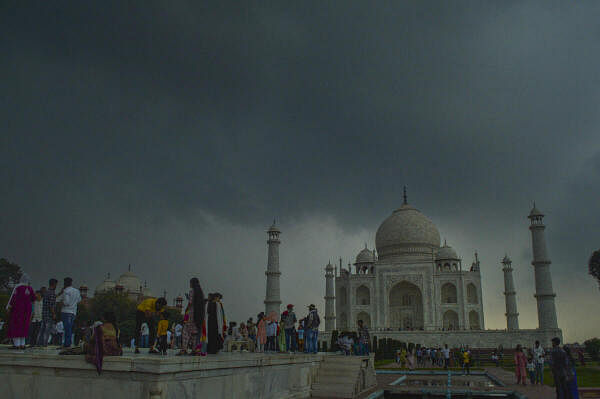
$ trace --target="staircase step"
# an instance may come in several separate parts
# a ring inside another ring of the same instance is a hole
[[[319,384],[327,385],[336,384],[342,384],[350,386],[354,385],[356,381],[342,378],[330,377],[319,377],[315,382]]]

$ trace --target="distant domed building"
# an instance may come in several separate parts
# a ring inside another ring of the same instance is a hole
[[[131,271],[131,265],[129,265],[128,270],[121,275],[116,281],[112,280],[109,272],[103,282],[98,285],[95,290],[95,295],[114,291],[127,294],[129,298],[137,302],[142,300],[143,298],[153,296],[145,281],[143,287],[138,276]]]
[[[500,344],[513,346],[518,343],[530,345],[537,339],[549,346],[551,337],[563,335],[557,324],[549,264],[544,237],[543,214],[534,206],[529,215],[533,246],[533,263],[535,273],[539,328],[526,330],[518,328],[518,315],[511,262],[507,256],[502,261],[505,283],[507,330],[485,330],[480,261],[476,252],[471,267],[463,268],[462,261],[456,251],[445,242],[441,245],[440,234],[434,223],[426,216],[408,203],[405,191],[403,204],[382,222],[375,235],[376,250],[365,247],[356,256],[353,271],[350,263],[344,268],[340,259],[339,270],[330,263],[325,268],[326,287],[325,298],[325,333],[319,338],[326,342],[332,330],[350,331],[355,329],[359,319],[381,338],[387,337],[409,342],[438,346],[447,343],[453,345],[467,344],[479,347],[495,347]]]

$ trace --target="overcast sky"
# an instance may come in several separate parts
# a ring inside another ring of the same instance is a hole
[[[527,215],[534,199],[544,213],[560,326],[570,342],[599,335],[600,318],[589,310],[600,301],[599,287],[587,273],[587,259],[600,245],[600,133],[600,3],[594,1],[544,2],[328,2],[219,4],[214,9],[201,2],[76,2],[65,6],[54,2],[4,4],[0,13],[0,119],[2,123],[0,142],[0,256],[22,265],[38,287],[50,277],[73,276],[76,285],[98,286],[108,271],[117,278],[129,265],[157,294],[166,289],[168,297],[185,292],[190,277],[198,276],[206,292],[222,291],[230,319],[244,320],[264,308],[267,228],[276,217],[282,232],[281,257],[282,302],[296,304],[301,312],[311,302],[323,309],[325,263],[342,257],[345,265],[367,243],[372,249],[376,228],[402,201],[402,185],[408,185],[409,202],[430,217],[468,266],[477,250],[481,258],[486,328],[506,328],[500,259],[507,253],[513,257],[521,328],[536,328],[537,318]]]

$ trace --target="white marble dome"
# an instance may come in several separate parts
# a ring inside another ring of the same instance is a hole
[[[459,258],[455,250],[451,247],[445,244],[443,245],[437,253],[436,260],[459,260]]]
[[[362,263],[373,263],[375,262],[375,258],[374,253],[365,246],[365,248],[358,253],[360,254],[357,255],[355,263],[359,264]]]
[[[141,284],[139,278],[129,270],[122,274],[117,281],[117,284],[122,286],[125,292],[131,292],[129,293],[140,292]]]
[[[115,281],[114,281],[110,279],[110,275],[108,275],[106,279],[96,287],[95,292],[97,293],[101,293],[110,291],[114,289],[116,285]]]
[[[403,204],[400,208],[394,211],[379,227],[376,234],[376,247],[380,259],[393,255],[407,253],[431,253],[433,249],[440,248],[440,235],[438,230],[432,221],[415,208],[407,204]]]

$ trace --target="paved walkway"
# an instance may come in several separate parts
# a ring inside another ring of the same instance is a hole
[[[551,399],[555,397],[555,389],[546,385],[534,385],[528,384],[527,386],[517,385],[514,372],[507,371],[501,368],[489,367],[485,370],[496,377],[510,389],[518,392],[524,395],[529,399]]]

